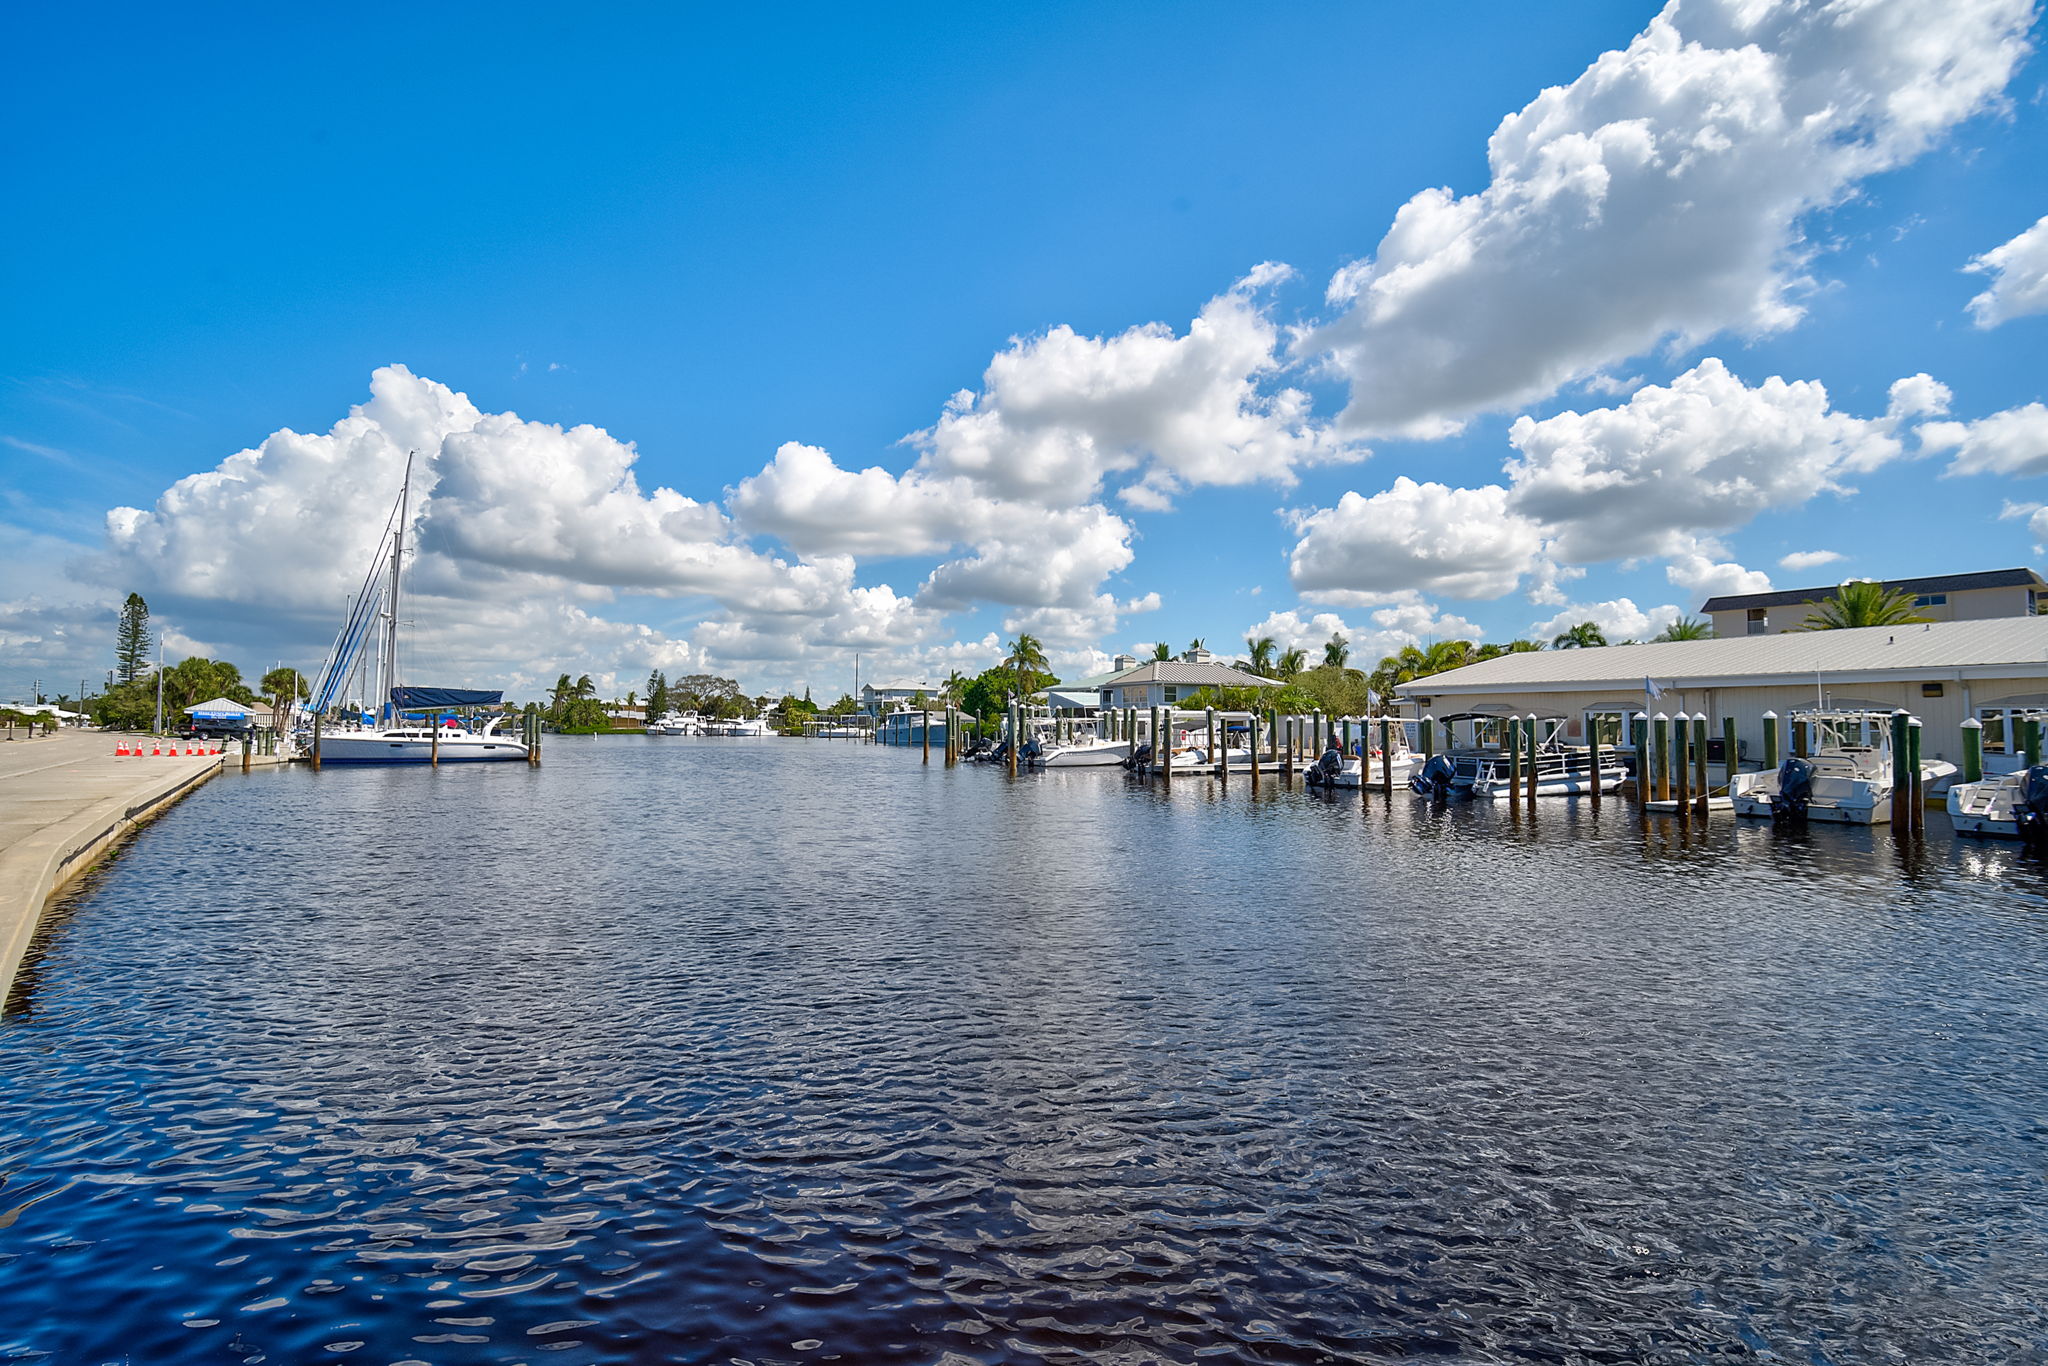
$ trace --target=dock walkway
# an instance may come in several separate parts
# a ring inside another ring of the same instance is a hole
[[[223,757],[115,757],[116,735],[95,731],[63,730],[54,735],[0,744],[0,994],[10,986],[53,893],[92,864],[95,855],[222,769]]]

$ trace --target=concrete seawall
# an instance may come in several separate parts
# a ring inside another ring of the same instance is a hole
[[[53,893],[94,864],[96,856],[223,769],[223,757],[115,757],[116,735],[71,731],[44,738],[0,745],[0,993],[11,985]]]

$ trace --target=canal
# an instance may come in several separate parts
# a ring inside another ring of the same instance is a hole
[[[54,913],[0,1019],[0,1359],[46,1362],[1326,1362],[2022,1362],[2048,1355],[2048,872],[2015,848],[1958,844],[1935,815],[1922,845],[1869,830],[1640,823],[1627,803],[1480,809],[1181,780],[1168,792],[1110,771],[1019,776],[847,743],[629,738],[551,741],[546,765],[230,774],[154,823]]]

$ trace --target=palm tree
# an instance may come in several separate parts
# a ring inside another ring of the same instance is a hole
[[[1342,669],[1347,665],[1349,650],[1349,643],[1342,634],[1338,632],[1324,645],[1324,666]]]
[[[943,696],[951,702],[957,704],[964,688],[971,680],[959,670],[953,670],[948,674],[943,687]]]
[[[1153,648],[1152,659],[1156,661],[1169,661],[1173,657],[1169,646],[1166,642],[1160,641]]]
[[[1830,598],[1820,601],[1807,600],[1806,605],[1814,609],[1798,629],[1808,631],[1922,623],[1930,619],[1914,612],[1914,603],[1906,593],[1886,590],[1878,581],[1852,580],[1841,585]]]
[[[1713,636],[1712,623],[1702,619],[1689,617],[1680,617],[1672,622],[1657,636],[1653,638],[1653,642],[1669,642],[1707,639]]]
[[[1040,641],[1030,633],[1021,633],[1007,648],[1008,652],[1003,662],[1007,666],[1021,673],[1049,673],[1048,661]]]
[[[1198,637],[1191,640],[1188,650],[1189,653],[1199,652],[1205,648],[1205,638]]]
[[[1306,655],[1303,649],[1296,647],[1288,650],[1280,656],[1275,667],[1275,676],[1281,679],[1289,679],[1304,671],[1306,664]]]
[[[1540,642],[1519,638],[1509,643],[1507,653],[1540,652],[1544,647]]]
[[[1587,621],[1571,627],[1554,638],[1553,647],[1558,649],[1603,647],[1609,644],[1601,629],[1595,622]]]
[[[1249,671],[1262,677],[1271,677],[1274,651],[1278,648],[1276,640],[1270,636],[1247,637],[1246,642],[1250,667]]]

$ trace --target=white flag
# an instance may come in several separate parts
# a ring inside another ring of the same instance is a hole
[[[1664,690],[1650,678],[1646,676],[1644,680],[1644,690],[1647,696],[1652,699],[1660,698],[1664,694]]]

